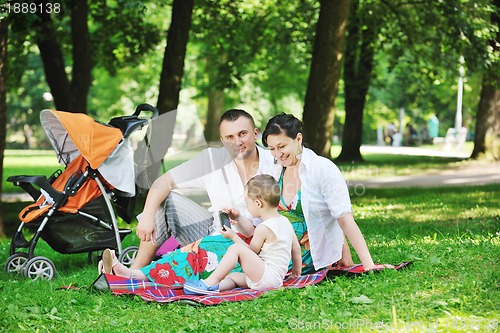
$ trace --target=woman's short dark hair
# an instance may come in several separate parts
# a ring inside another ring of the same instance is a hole
[[[224,121],[234,122],[235,121],[241,117],[247,118],[251,123],[253,128],[255,128],[255,123],[253,117],[247,112],[241,109],[230,109],[226,111],[221,115],[219,123],[219,128],[221,124]]]
[[[268,147],[267,140],[268,135],[278,135],[283,133],[294,140],[297,137],[298,133],[302,133],[302,122],[291,114],[282,113],[271,118],[268,122],[262,136],[262,142],[265,147]]]

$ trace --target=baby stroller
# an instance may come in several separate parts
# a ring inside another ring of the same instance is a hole
[[[22,273],[26,278],[51,280],[56,274],[55,265],[48,258],[34,254],[37,243],[40,237],[48,243],[53,250],[63,254],[88,253],[90,262],[96,253],[107,248],[116,249],[119,261],[128,266],[133,262],[138,249],[135,245],[122,250],[121,242],[132,230],[118,228],[117,215],[129,224],[132,220],[135,200],[135,187],[134,154],[131,147],[130,135],[137,130],[149,124],[152,119],[158,117],[158,110],[147,104],[140,104],[132,116],[125,116],[114,118],[107,124],[101,123],[84,114],[47,110],[41,111],[40,117],[41,123],[60,162],[66,166],[65,171],[57,170],[48,179],[44,176],[11,176],[6,180],[22,188],[36,201],[22,210],[19,215],[21,222],[12,240],[10,247],[10,255],[5,265],[6,272]],[[28,242],[23,232],[24,226],[35,233]],[[150,111],[153,115],[149,118],[139,117],[141,111]],[[24,248],[28,249],[27,253],[17,251]]]

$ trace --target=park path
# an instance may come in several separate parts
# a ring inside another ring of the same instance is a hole
[[[346,176],[349,186],[357,187],[362,186],[367,188],[396,187],[432,187],[436,186],[471,185],[500,184],[500,162],[472,161],[468,161],[452,167],[417,175],[384,177],[380,177],[357,180],[351,180]],[[470,153],[460,152],[435,150],[416,147],[367,146],[361,146],[361,153],[374,153],[403,155],[424,156],[448,157],[455,158],[467,158]],[[208,204],[208,197],[202,192],[191,189],[182,191],[182,193],[203,204]],[[26,193],[14,194],[2,194],[2,202],[21,201],[32,201],[31,197]]]
[[[429,187],[455,185],[477,185],[496,184],[500,183],[500,161],[495,162],[481,161],[469,161],[458,163],[454,166],[428,172],[423,174],[403,176],[380,177],[367,179],[355,180],[348,180],[349,186],[363,186],[369,188],[394,187]],[[369,146],[361,146],[361,153],[376,153],[420,156],[430,156],[456,158],[467,158],[470,154],[466,152],[445,151],[414,147]]]

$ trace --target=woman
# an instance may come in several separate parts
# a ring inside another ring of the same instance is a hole
[[[282,193],[280,206],[281,214],[287,217],[293,223],[300,243],[309,252],[303,262],[308,264],[306,271],[315,270],[326,267],[335,263],[341,259],[345,234],[354,248],[366,270],[370,270],[376,267],[373,262],[364,238],[353,217],[347,185],[338,167],[331,161],[316,154],[311,150],[303,146],[302,123],[291,114],[281,114],[270,119],[263,133],[262,139],[264,146],[268,147],[275,158],[283,167],[280,174],[275,176],[279,181]]]
[[[302,251],[302,274],[307,274],[336,263],[341,260],[345,234],[353,246],[366,270],[376,268],[370,254],[365,241],[354,219],[346,182],[336,165],[328,159],[321,157],[302,145],[302,123],[292,115],[282,114],[270,119],[262,135],[264,145],[270,148],[276,162],[282,165],[281,173],[273,175],[279,181],[281,193],[279,209],[281,215],[286,216],[292,223]],[[220,235],[206,237],[181,249],[169,253],[160,259],[138,270],[131,270],[120,264],[111,252],[106,252],[103,259],[108,267],[106,274],[113,268],[115,274],[129,278],[134,278],[169,285],[182,285],[186,279],[206,279],[218,264],[222,254],[233,242]],[[349,252],[344,250],[343,264],[351,261]],[[232,271],[241,271],[240,265]]]

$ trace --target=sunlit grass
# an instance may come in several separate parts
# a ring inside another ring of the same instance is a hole
[[[2,189],[3,193],[9,193],[24,192],[21,188],[15,186],[11,183],[6,181],[9,176],[24,175],[43,175],[48,177],[55,171],[59,169],[64,170],[64,165],[59,164],[55,152],[51,150],[6,150],[4,158],[3,181]],[[197,151],[185,151],[170,155],[163,161],[163,170],[168,170],[178,165],[184,161],[189,159],[199,152]]]
[[[348,181],[392,176],[413,175],[429,172],[437,172],[467,164],[466,162],[456,158],[451,158],[379,154],[364,154],[365,163],[338,163],[339,167]],[[44,175],[48,176],[58,169],[64,168],[57,162],[57,158],[54,152],[50,150],[7,150],[4,157],[3,193],[13,193],[23,191],[6,181],[7,177],[13,175]],[[166,158],[161,171],[168,170],[197,154],[199,150],[181,151]]]
[[[225,331],[272,332],[295,331],[406,332],[439,331],[448,332],[493,331],[500,318],[500,274],[498,268],[500,253],[500,185],[462,187],[366,189],[351,196],[355,218],[361,228],[375,262],[394,263],[410,260],[415,262],[410,268],[399,272],[389,271],[353,279],[341,277],[299,290],[288,289],[270,292],[258,299],[248,302],[230,303],[215,307],[193,307],[177,303],[167,304],[147,303],[138,298],[118,297],[87,290],[97,276],[95,265],[87,264],[87,254],[58,254],[42,241],[37,245],[36,254],[46,256],[54,262],[59,275],[52,281],[28,281],[21,277],[0,273],[0,294],[3,301],[0,305],[0,326],[4,331],[77,332],[101,332],[110,330],[122,332],[167,331]],[[350,166],[355,177],[366,178],[450,168],[464,162],[454,159],[386,155],[373,156],[373,160],[359,166],[341,165],[346,173]],[[6,160],[6,169],[15,174],[28,174],[30,169],[35,174],[49,174],[59,167],[53,151],[41,152],[9,151]],[[17,214],[26,203],[4,203],[6,229],[10,232],[19,224]],[[0,243],[0,261],[4,263],[9,255],[10,239],[2,239]],[[179,153],[167,160],[168,168],[182,162],[194,153]],[[70,284],[83,288],[78,291],[56,290],[61,286]],[[125,239],[125,246],[138,244],[137,236],[131,235]],[[143,205],[140,201],[135,208],[138,212]],[[135,228],[135,221],[130,227]]]
[[[95,265],[88,265],[85,254],[59,255],[42,242],[36,252],[53,260],[60,275],[52,281],[27,282],[24,278],[0,273],[0,294],[2,298],[0,324],[6,331],[37,331],[44,332],[73,331],[92,332],[115,331],[122,332],[167,331],[302,332],[330,331],[335,332],[495,332],[498,328],[500,308],[500,272],[497,267],[500,256],[500,213],[497,199],[500,194],[500,185],[482,186],[427,188],[369,189],[362,195],[352,197],[355,217],[366,239],[375,262],[396,263],[413,259],[414,264],[402,272],[386,271],[357,278],[338,277],[307,288],[297,290],[287,289],[270,292],[253,301],[223,304],[215,307],[195,307],[177,303],[166,304],[146,303],[139,298],[117,297],[104,293],[91,292],[86,289],[97,276]],[[0,261],[6,261],[10,239],[0,241]],[[81,287],[80,291],[63,291],[56,288],[71,284]],[[133,235],[125,239],[126,245],[137,244],[137,238]],[[7,204],[7,209],[18,210],[14,204]]]

